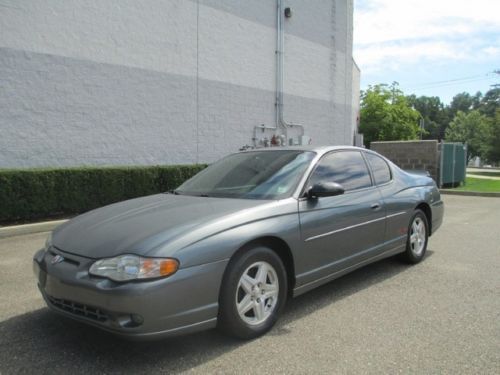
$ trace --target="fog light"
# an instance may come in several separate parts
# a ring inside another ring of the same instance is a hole
[[[131,314],[127,315],[122,315],[115,318],[115,320],[121,327],[130,328],[134,328],[140,326],[143,322],[144,320],[142,316],[137,314]]]

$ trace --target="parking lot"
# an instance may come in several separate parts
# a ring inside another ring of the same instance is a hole
[[[411,267],[391,258],[366,267],[289,302],[283,317],[274,329],[264,337],[248,342],[233,340],[213,331],[160,341],[140,343],[124,341],[98,330],[60,317],[48,311],[37,290],[31,267],[31,256],[45,242],[46,233],[0,239],[0,374],[27,372],[52,373],[57,372],[80,373],[102,372],[111,373],[135,372],[256,373],[480,373],[500,373],[500,198],[445,196],[445,224],[430,240],[427,258],[420,264]]]

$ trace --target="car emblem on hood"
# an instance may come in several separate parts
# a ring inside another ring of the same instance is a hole
[[[61,262],[65,259],[64,257],[60,255],[56,255],[51,261],[51,264],[56,264]]]

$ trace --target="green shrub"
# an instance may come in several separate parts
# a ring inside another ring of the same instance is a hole
[[[167,191],[176,188],[184,181],[203,169],[206,165],[176,165],[178,166],[116,167],[91,167],[56,169],[42,169],[0,170],[0,223],[19,222],[81,213],[102,206],[119,201],[141,196]]]

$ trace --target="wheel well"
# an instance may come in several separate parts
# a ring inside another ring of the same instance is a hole
[[[422,210],[425,214],[428,222],[429,228],[429,237],[432,233],[432,212],[430,206],[426,203],[422,202],[415,208]]]
[[[290,249],[287,243],[283,240],[277,237],[268,236],[266,237],[262,237],[251,241],[247,243],[238,250],[235,254],[246,249],[256,246],[260,245],[265,246],[269,248],[275,252],[281,259],[285,267],[287,275],[288,286],[288,293],[290,297],[293,293],[293,290],[295,286],[295,273],[294,262],[292,254]]]

